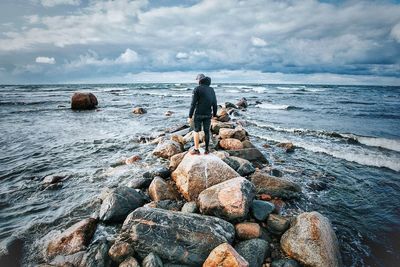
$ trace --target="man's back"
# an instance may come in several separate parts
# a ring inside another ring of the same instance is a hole
[[[196,117],[198,115],[203,116],[207,116],[211,117],[211,112],[215,118],[217,110],[217,105],[216,96],[213,88],[209,86],[211,82],[210,78],[207,77],[201,81],[204,82],[194,89],[193,94],[193,98],[190,111],[189,117],[192,117],[194,112]]]

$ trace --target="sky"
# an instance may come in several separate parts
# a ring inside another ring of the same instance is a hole
[[[197,73],[204,73],[219,82],[346,84],[400,85],[400,1],[350,1],[284,0],[280,1],[262,0],[190,0],[186,1],[170,0],[149,1],[145,0],[116,0],[112,1],[92,0],[0,0],[0,84],[59,83],[125,83],[148,82],[193,82]]]

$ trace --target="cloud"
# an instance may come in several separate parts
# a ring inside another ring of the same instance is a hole
[[[133,63],[138,61],[139,59],[138,55],[135,51],[128,48],[127,48],[124,53],[123,53],[114,61],[117,63]]]
[[[189,57],[189,55],[187,53],[183,52],[179,52],[176,54],[176,58],[179,59],[188,59]]]
[[[263,47],[267,45],[267,43],[264,39],[256,37],[252,36],[254,37],[251,37],[251,42],[253,46],[259,47]]]
[[[40,0],[40,2],[43,6],[48,7],[52,7],[60,5],[79,5],[81,1],[79,0]]]
[[[400,43],[400,22],[398,23],[392,28],[391,32],[391,36],[399,43]]]
[[[55,64],[56,62],[55,58],[53,57],[36,57],[35,63],[36,61],[36,63],[45,64]]]

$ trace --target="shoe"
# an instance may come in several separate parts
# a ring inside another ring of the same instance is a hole
[[[196,149],[194,149],[190,151],[190,154],[193,155],[200,155],[200,151]]]
[[[206,155],[208,155],[210,152],[207,148],[204,153]]]

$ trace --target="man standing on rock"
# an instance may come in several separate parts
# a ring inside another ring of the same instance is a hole
[[[199,147],[199,134],[200,133],[202,126],[205,134],[205,154],[209,154],[210,128],[211,120],[211,116],[216,117],[217,113],[217,101],[214,89],[210,87],[211,79],[203,74],[198,74],[196,78],[199,84],[194,90],[188,120],[191,125],[193,119],[194,125],[194,149],[190,153],[194,155],[196,154],[200,154]]]

